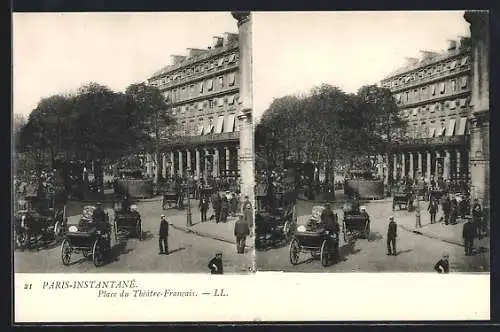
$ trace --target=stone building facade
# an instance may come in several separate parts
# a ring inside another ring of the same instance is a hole
[[[154,161],[149,157],[148,173],[154,174],[154,165],[163,162],[163,176],[168,177],[176,175],[183,176],[189,173],[199,178],[239,177],[239,123],[237,111],[239,100],[239,63],[240,59],[238,33],[224,33],[222,37],[214,37],[212,45],[206,49],[190,48],[186,56],[172,55],[172,64],[153,74],[148,80],[148,84],[158,87],[171,107],[170,111],[176,122],[175,137],[162,147],[162,161]]]
[[[395,180],[405,177],[410,179],[423,178],[428,180],[441,178],[453,180],[470,180],[469,160],[470,147],[468,116],[471,110],[471,42],[469,37],[461,37],[456,40],[450,40],[448,50],[441,52],[420,51],[423,55],[419,58],[407,58],[407,66],[397,70],[382,81],[381,86],[390,89],[408,125],[405,140],[394,146],[387,170],[386,177]]]

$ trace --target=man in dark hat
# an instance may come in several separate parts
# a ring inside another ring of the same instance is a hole
[[[462,236],[464,241],[464,245],[465,255],[468,256],[472,255],[473,247],[473,243],[476,232],[473,222],[471,222],[469,218],[465,223],[463,227],[463,229]]]
[[[199,206],[201,214],[201,222],[206,222],[207,220],[207,213],[209,206],[209,202],[207,196],[204,194],[200,194],[200,199]]]
[[[97,202],[96,204],[96,208],[93,212],[92,217],[93,222],[94,222],[97,224],[102,224],[106,222],[106,216],[105,212],[102,207],[102,203],[101,202]]]
[[[223,274],[223,267],[222,256],[222,252],[218,251],[215,257],[211,259],[209,263],[208,262],[208,267],[211,271],[211,274]]]
[[[252,204],[250,201],[248,196],[245,196],[244,199],[243,206],[242,206],[244,218],[248,225],[251,230],[253,227],[253,211]]]
[[[234,236],[236,237],[236,241],[237,253],[242,254],[244,253],[246,238],[250,233],[249,225],[246,221],[243,216],[240,216],[238,220],[236,221],[234,231]]]
[[[169,229],[169,225],[166,219],[165,215],[162,214],[161,217],[160,221],[159,238],[159,247],[160,251],[159,254],[167,254],[167,256],[169,251],[168,248],[168,241]]]
[[[481,229],[482,209],[478,199],[476,199],[478,198],[474,199],[474,204],[472,210],[472,222],[474,230],[476,234],[475,235],[480,239],[482,238]]]
[[[396,249],[397,227],[397,225],[392,215],[389,219],[390,223],[389,221],[387,236],[387,255],[392,255],[397,256]]]

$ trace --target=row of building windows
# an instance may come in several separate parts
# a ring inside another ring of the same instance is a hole
[[[236,83],[236,72],[232,72],[225,75],[221,75],[216,79],[209,79],[205,81],[197,82],[195,85],[194,83],[188,86],[179,87],[179,88],[164,92],[164,96],[167,101],[176,102],[186,99],[194,98],[202,95],[205,93],[219,91],[229,87],[234,87]]]
[[[439,123],[433,120],[428,123],[424,122],[407,127],[407,137],[414,139],[430,138],[437,137],[447,136],[462,135],[466,134],[466,118],[462,118],[458,119],[449,119],[448,121],[442,120]]]
[[[440,95],[444,95],[449,93],[453,93],[460,92],[468,88],[468,76],[463,76],[463,77],[426,86],[419,88],[417,88],[396,94],[394,96],[397,104],[405,104],[418,102],[427,100]]]
[[[192,76],[208,73],[214,70],[220,69],[226,65],[237,65],[239,58],[239,53],[232,53],[230,54],[223,55],[217,58],[213,58],[205,62],[195,64],[191,67],[184,68],[152,82],[151,84],[158,87],[161,87],[167,84],[174,83],[181,80],[194,77]]]
[[[200,135],[202,127],[204,130],[204,134],[209,134],[210,132],[217,133],[230,132],[237,131],[239,125],[238,120],[234,113],[230,113],[225,116],[224,115],[220,115],[217,117],[210,116],[206,118],[200,117],[196,119],[186,120],[181,122],[177,125],[176,132],[178,135],[185,136],[191,136]]]
[[[423,68],[418,71],[407,73],[403,75],[393,79],[387,82],[383,83],[383,87],[390,88],[390,89],[403,86],[407,84],[413,83],[418,80],[428,78],[433,76],[437,74],[443,74],[448,71],[453,71],[459,68],[466,67],[469,63],[469,56],[467,55],[460,58],[457,58],[449,61],[438,63],[434,65]]]
[[[429,113],[440,112],[448,110],[453,110],[461,108],[466,108],[469,104],[470,101],[469,98],[457,98],[459,99],[450,100],[428,104],[421,106],[413,108],[409,108],[402,110],[402,116],[407,118],[413,116],[415,117],[424,113]]]
[[[188,111],[202,111],[207,108],[212,109],[218,107],[223,107],[225,104],[230,105],[234,105],[238,103],[239,95],[235,94],[236,95],[229,95],[197,102],[192,103],[172,108],[172,115],[183,114]]]

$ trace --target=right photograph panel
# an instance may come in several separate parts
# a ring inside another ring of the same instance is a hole
[[[488,11],[378,12],[256,12],[253,16],[253,86],[255,158],[255,225],[256,269],[262,271],[313,272],[424,272],[445,273],[490,271],[489,71],[489,30]]]

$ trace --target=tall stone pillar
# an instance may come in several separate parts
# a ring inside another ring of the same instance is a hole
[[[182,176],[183,176],[184,172],[183,171],[183,159],[182,150],[180,150],[178,151],[178,155],[179,161],[178,159],[179,165],[179,175]]]
[[[443,166],[443,177],[445,180],[450,178],[451,164],[451,155],[449,150],[445,150],[445,154]]]
[[[225,148],[225,169],[226,171],[230,169],[230,151],[229,147],[225,147],[224,150]]]
[[[213,175],[216,179],[219,175],[219,151],[218,147],[215,147],[214,149],[213,166]]]
[[[401,177],[404,178],[406,174],[405,165],[406,167],[405,153],[402,153],[401,156]]]
[[[430,151],[427,152],[426,165],[426,177],[428,182],[430,183],[431,177],[431,162],[432,156]]]
[[[205,159],[204,168],[204,175],[206,181],[208,179],[209,165],[209,159],[206,157],[209,155],[209,151],[206,147],[204,150],[205,154],[204,155]]]
[[[173,151],[171,151],[170,154],[170,177],[173,177],[175,173],[175,156]]]
[[[461,157],[460,150],[456,150],[456,178],[459,179],[461,178]]]
[[[200,156],[200,152],[198,148],[195,151],[195,157],[196,169],[196,173],[195,173],[197,178],[200,179],[201,171]]]
[[[464,15],[465,20],[470,23],[470,32],[472,44],[472,77],[471,112],[469,116],[469,120],[471,125],[470,136],[470,143],[469,166],[472,185],[471,190],[472,198],[477,198],[483,207],[486,219],[486,224],[489,225],[490,191],[490,171],[489,167],[490,157],[489,134],[490,113],[489,98],[489,51],[490,47],[489,36],[489,19],[487,11],[466,11]]]
[[[393,181],[396,181],[397,179],[397,154],[395,154],[397,153],[393,154]]]
[[[410,179],[414,179],[414,167],[413,158],[413,154],[414,153],[410,152],[409,157],[409,168],[408,175]]]
[[[378,156],[377,154],[378,174],[379,178],[382,180],[384,180],[384,168],[383,157],[380,153]]]
[[[147,153],[146,156],[146,169],[147,175],[151,177],[153,175],[152,166],[152,158],[151,154]]]
[[[420,152],[418,152],[418,159],[417,164],[418,174],[421,176],[423,176],[423,172],[422,157],[422,153]]]
[[[167,158],[166,153],[163,152],[161,155],[162,157],[162,175],[163,179],[166,179],[167,175]]]
[[[252,203],[252,205],[255,209],[254,184],[254,155],[253,132],[253,122],[252,69],[252,25],[250,12],[232,12],[233,17],[238,21],[239,43],[240,60],[239,63],[239,80],[240,98],[238,119],[240,124],[240,158],[241,190],[242,196],[248,196]]]
[[[436,151],[435,154],[436,158],[435,159],[435,164],[434,177],[436,182],[439,176],[439,168],[441,155],[439,151]]]
[[[187,159],[186,168],[187,173],[188,171],[192,171],[191,166],[191,151],[188,149],[186,149],[186,161]]]

